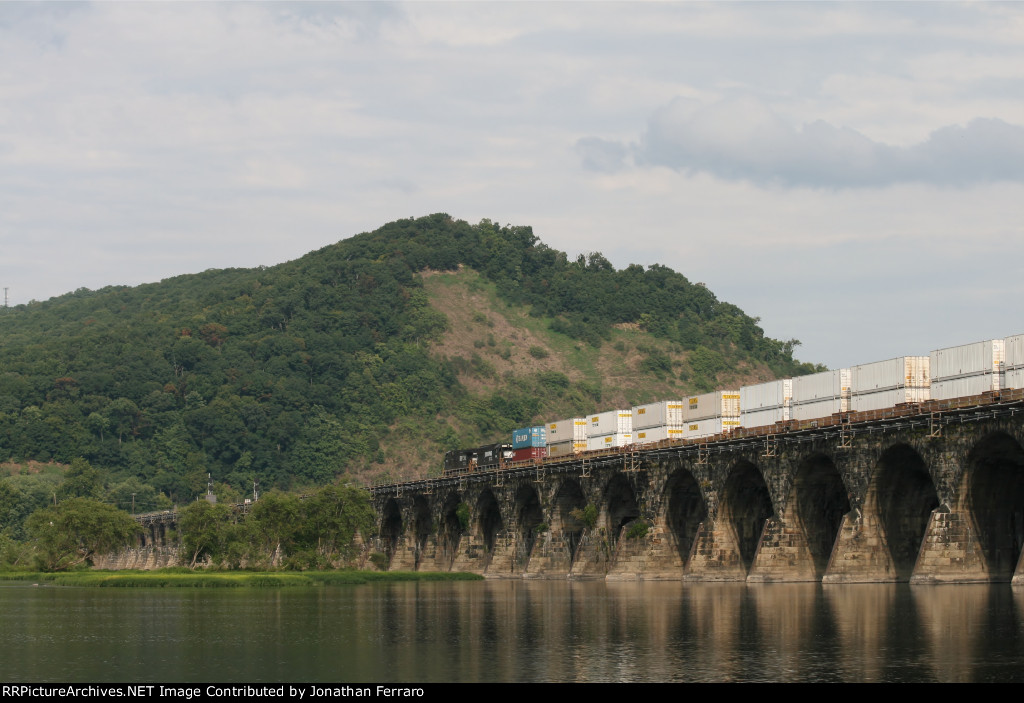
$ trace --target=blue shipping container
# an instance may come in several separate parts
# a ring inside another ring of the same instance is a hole
[[[546,426],[537,426],[515,430],[513,434],[512,445],[513,449],[520,449],[530,447],[546,447]]]

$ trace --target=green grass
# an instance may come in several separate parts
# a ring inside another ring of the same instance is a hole
[[[0,581],[28,581],[63,586],[119,587],[126,588],[233,588],[238,587],[261,588],[303,587],[327,585],[348,585],[374,582],[479,580],[484,577],[475,574],[452,572],[379,572],[344,571],[302,572],[191,571],[181,567],[150,571],[81,571],[65,573],[13,572],[0,572]]]

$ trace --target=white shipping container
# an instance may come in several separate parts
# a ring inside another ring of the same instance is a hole
[[[801,421],[825,418],[830,416],[835,413],[846,412],[849,408],[847,399],[834,398],[814,401],[808,401],[798,404],[794,403],[791,413],[792,419]]]
[[[769,410],[784,409],[786,416],[779,419],[789,420],[788,413],[792,396],[792,379],[782,379],[759,384],[740,387],[741,413],[745,413],[760,410]]]
[[[682,425],[659,425],[661,426],[651,427],[640,429],[635,429],[633,433],[634,443],[639,444],[645,444],[670,439],[674,440],[683,438],[684,430]]]
[[[922,402],[930,398],[930,390],[929,357],[919,356],[910,356],[855,366],[850,368],[850,402],[849,409],[853,411],[864,411],[882,409],[903,403]]]
[[[631,433],[614,433],[610,434],[597,436],[589,436],[587,442],[587,449],[592,451],[602,449],[621,447],[632,444],[632,437]]]
[[[684,427],[684,439],[691,439],[716,435],[739,427],[741,423],[738,416],[734,418],[721,418],[723,417],[710,418],[687,423]]]
[[[931,395],[933,399],[946,399],[968,395],[976,395],[986,391],[998,391],[1002,387],[1004,358],[1004,339],[995,339],[932,351],[929,356],[932,391]],[[942,385],[936,389],[937,382]]]
[[[1004,387],[1008,389],[1019,389],[1024,388],[1024,368],[1018,368],[1018,369],[1007,371],[1004,376]]]
[[[684,420],[686,424],[702,420],[719,417],[739,419],[740,413],[740,394],[738,390],[723,390],[696,396],[692,396],[687,399]]]
[[[836,412],[846,412],[849,408],[850,386],[850,369],[846,368],[794,378],[792,387],[791,418],[800,420],[826,416]],[[823,414],[817,414],[827,407],[835,408]],[[810,404],[815,405],[813,409],[800,407]]]
[[[666,425],[681,427],[684,421],[684,404],[682,400],[667,400],[634,407],[632,411],[632,425],[634,430],[657,427]]]
[[[585,443],[587,436],[587,418],[568,418],[570,419],[561,420],[547,424],[547,442],[549,446],[567,441],[577,441]]]
[[[1004,388],[1024,388],[1024,334],[1007,337],[1004,341]]]
[[[587,437],[617,433],[628,433],[632,431],[632,410],[628,409],[608,411],[592,415],[588,417]]]
[[[586,441],[578,442],[568,441],[553,444],[549,444],[547,448],[549,457],[563,457],[572,456],[581,452],[586,451],[587,447]]]
[[[939,381],[933,380],[930,389],[931,400],[945,400],[980,395],[988,391],[995,390],[993,379],[1000,376],[993,374],[976,374],[971,376],[966,376],[959,378]],[[1004,381],[1000,381],[998,385],[1004,385]]]
[[[768,408],[768,409],[741,412],[740,422],[741,426],[749,428],[767,426],[773,425],[777,422],[790,420],[790,409],[787,404],[785,407]]]
[[[850,368],[850,379],[851,397],[864,393],[870,393],[907,387],[923,388],[930,386],[929,357],[921,356],[906,356],[888,360],[855,366]]]
[[[874,392],[864,392],[851,396],[850,405],[850,410],[856,412],[889,408],[902,403],[920,403],[930,399],[930,387],[905,387]]]

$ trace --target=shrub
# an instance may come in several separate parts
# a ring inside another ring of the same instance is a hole
[[[649,530],[649,525],[645,522],[641,520],[633,522],[627,531],[626,536],[627,539],[643,539],[647,534]]]

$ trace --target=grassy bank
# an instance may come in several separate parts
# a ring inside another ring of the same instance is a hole
[[[84,586],[142,588],[162,587],[181,588],[232,588],[236,587],[269,588],[362,584],[371,582],[479,580],[484,577],[475,574],[446,572],[375,572],[353,571],[293,572],[207,571],[193,571],[177,568],[150,571],[82,571],[66,573],[19,572],[0,572],[0,581],[29,581],[33,583],[66,586]]]

